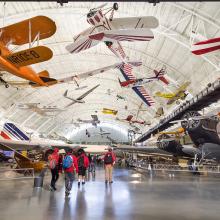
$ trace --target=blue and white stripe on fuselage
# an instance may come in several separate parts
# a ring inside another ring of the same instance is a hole
[[[5,139],[18,140],[22,140],[29,141],[30,139],[25,133],[18,128],[15,124],[11,123],[5,123],[3,129],[1,136]]]

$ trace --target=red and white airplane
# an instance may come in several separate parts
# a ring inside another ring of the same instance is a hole
[[[139,86],[141,86],[150,82],[154,81],[159,80],[166,84],[167,86],[169,83],[169,81],[165,78],[166,68],[164,67],[158,71],[157,70],[153,70],[153,71],[155,75],[156,76],[142,78],[134,79],[127,80],[122,82],[122,80],[121,82],[119,78],[119,82],[121,86],[122,87],[127,87],[131,88]]]
[[[192,50],[191,50],[193,54],[198,55],[202,55],[208,53],[213,52],[220,49],[220,37],[216,38],[214,38],[203,41],[197,43],[192,46]]]
[[[116,120],[129,122],[129,124],[139,124],[144,125],[148,124],[148,122],[142,121],[137,120],[133,119],[133,115],[128,115],[127,118],[123,119],[116,118]]]
[[[103,41],[109,49],[117,56],[124,61],[125,61],[126,56],[120,44],[121,41],[151,41],[154,37],[153,32],[149,29],[158,27],[158,21],[155,17],[151,16],[137,17],[115,18],[113,20],[114,11],[118,9],[118,4],[114,2],[113,7],[107,8],[103,8],[108,4],[106,3],[96,8],[91,9],[87,15],[87,22],[92,26],[74,37],[74,43],[67,45],[66,48],[70,53],[77,53],[81,51],[85,50],[94,46]],[[105,16],[110,12],[109,19]]]

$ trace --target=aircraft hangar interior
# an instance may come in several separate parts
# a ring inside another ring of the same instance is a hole
[[[216,0],[210,1],[164,1],[160,0],[138,1],[87,1],[47,0],[13,1],[0,1],[0,187],[0,220],[24,219],[39,220],[99,219],[156,220],[198,220],[219,220],[220,212],[220,74],[220,2]]]

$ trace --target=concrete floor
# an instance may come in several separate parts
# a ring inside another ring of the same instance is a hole
[[[78,189],[76,182],[74,183],[71,195],[67,200],[64,196],[64,186],[62,176],[57,183],[58,192],[51,192],[45,189],[39,190],[33,190],[33,179],[23,180],[0,181],[0,220],[36,220],[77,219],[82,220],[86,219],[90,220],[94,219],[107,219],[111,220],[118,219],[123,220],[138,219],[142,220],[147,219],[152,220],[156,219],[171,220],[188,219],[192,220],[196,219],[205,220],[220,219],[220,178],[212,178],[195,176],[187,177],[177,177],[171,178],[167,175],[162,177],[152,177],[144,176],[131,170],[117,169],[114,174],[114,182],[112,186],[106,187],[104,183],[104,174],[103,170],[98,170],[95,179],[90,178],[90,180],[85,186]],[[45,179],[46,185],[50,179]]]

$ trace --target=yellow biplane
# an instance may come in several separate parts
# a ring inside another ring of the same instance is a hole
[[[184,100],[188,94],[187,92],[186,94],[186,89],[190,84],[190,82],[188,81],[186,82],[179,87],[174,93],[165,93],[157,92],[156,91],[155,96],[161,97],[167,99],[169,99],[167,103],[167,105],[170,105],[174,103],[175,102],[177,103],[175,104],[180,104],[179,99]]]
[[[10,73],[14,75],[27,80],[34,84],[43,86],[47,86],[55,80],[49,77],[49,73],[45,70],[37,74],[29,65],[39,63],[51,59],[53,55],[52,51],[48,48],[44,46],[39,46],[33,47],[33,44],[39,40],[51,37],[56,31],[56,26],[54,21],[49,18],[45,16],[38,16],[4,27],[0,28],[0,70],[1,76],[6,72]],[[29,43],[29,49],[22,50],[14,53],[8,49],[9,45],[23,45]],[[5,86],[6,88],[10,85],[0,76],[0,80]]]

